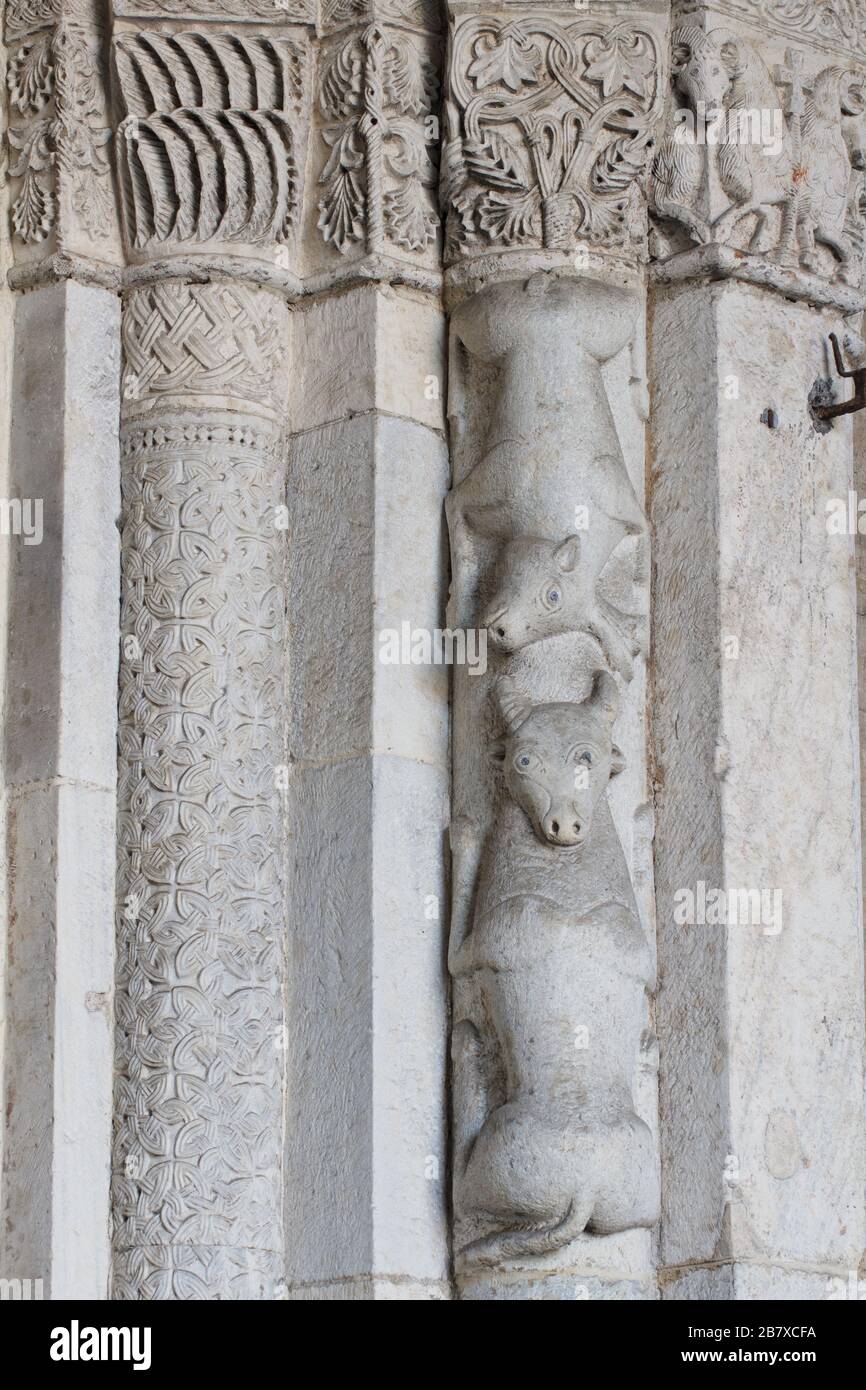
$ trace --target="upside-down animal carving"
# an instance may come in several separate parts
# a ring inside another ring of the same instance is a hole
[[[483,859],[471,931],[451,949],[450,969],[456,978],[470,977],[475,983],[476,1019],[485,1019],[483,1035],[470,1017],[459,1019],[454,1034],[457,1165],[455,1193],[459,1214],[494,1222],[495,1230],[470,1242],[462,1252],[463,1263],[483,1265],[555,1251],[585,1230],[604,1234],[653,1224],[659,1213],[658,1175],[651,1132],[635,1111],[631,1088],[642,1028],[644,992],[651,986],[651,961],[622,850],[606,800],[607,781],[622,768],[622,757],[611,738],[619,696],[611,673],[599,672],[584,702],[531,705],[511,678],[501,677],[494,690],[507,735],[495,751],[503,763],[506,788]]]
[[[508,652],[559,632],[583,632],[595,637],[607,662],[628,678],[641,640],[628,637],[630,606],[622,614],[599,596],[598,583],[607,566],[636,573],[636,543],[645,537],[646,523],[626,468],[601,373],[602,364],[619,352],[633,335],[637,308],[633,295],[591,282],[542,276],[473,297],[470,316],[455,315],[455,334],[475,356],[499,364],[499,386],[483,458],[449,496],[447,504],[457,594],[467,595],[466,578],[477,571],[481,550],[493,538],[502,542],[495,569],[494,592],[482,614],[463,612],[458,619],[467,625],[479,616],[493,645]]]

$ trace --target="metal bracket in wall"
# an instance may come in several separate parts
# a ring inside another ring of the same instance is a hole
[[[826,381],[815,382],[809,400],[811,413],[816,422],[823,422],[828,429],[829,422],[836,417],[854,413],[866,407],[866,364],[850,370],[845,367],[837,335],[833,333],[830,337],[837,371],[840,377],[853,379],[855,387],[854,396],[846,401],[834,401],[831,383]]]

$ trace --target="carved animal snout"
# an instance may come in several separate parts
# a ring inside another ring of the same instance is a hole
[[[576,814],[575,809],[566,806],[552,810],[542,819],[542,827],[545,837],[550,843],[565,846],[573,846],[581,843],[588,828],[587,822]]]
[[[498,649],[506,652],[513,650],[513,646],[508,625],[508,612],[506,608],[500,608],[497,612],[485,615],[481,620],[481,624],[487,631],[489,643]]]

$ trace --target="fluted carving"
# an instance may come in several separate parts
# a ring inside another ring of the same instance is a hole
[[[281,35],[206,30],[163,34],[153,31],[119,34],[114,43],[114,61],[127,115],[118,130],[119,172],[126,232],[129,244],[138,250],[166,242],[273,245],[287,240],[295,222],[303,163],[302,127],[306,56],[302,41]]]

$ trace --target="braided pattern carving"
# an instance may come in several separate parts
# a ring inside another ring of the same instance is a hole
[[[227,396],[279,410],[284,400],[285,379],[283,366],[285,311],[273,297],[237,284],[212,283],[199,286],[170,281],[137,291],[131,298],[123,317],[124,397],[129,402],[152,396],[193,394]]]
[[[284,933],[280,797],[274,772],[283,761],[282,645],[284,601],[278,507],[282,499],[279,436],[275,425],[217,413],[161,416],[159,423],[126,420],[123,441],[123,560],[119,732],[117,1068],[113,1157],[114,1295],[126,1299],[270,1298],[279,1295],[282,1247],[280,1161],[283,1059],[282,956]],[[138,374],[151,398],[208,380],[213,371],[178,325],[200,313],[200,287],[186,286],[173,323],[157,290],[138,291],[127,311]],[[222,364],[236,363],[229,390],[253,381],[261,343],[252,325],[286,310],[262,293],[244,328],[204,336]],[[148,377],[147,364],[167,354],[143,349],[145,324],[155,325],[149,343],[165,341],[181,354]],[[265,356],[253,403],[273,386]]]

